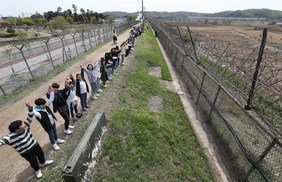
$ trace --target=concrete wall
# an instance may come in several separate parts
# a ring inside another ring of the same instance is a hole
[[[69,182],[75,182],[82,181],[89,166],[88,166],[91,162],[96,156],[91,156],[94,155],[92,151],[96,148],[96,144],[100,139],[101,134],[102,136],[103,129],[101,129],[107,125],[107,123],[104,112],[98,112],[95,116],[85,133],[81,140],[77,146],[69,160],[65,166],[63,170],[63,177],[64,181]]]

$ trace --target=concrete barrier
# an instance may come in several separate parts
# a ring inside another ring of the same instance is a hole
[[[93,119],[81,140],[74,151],[72,155],[65,166],[63,170],[63,178],[65,182],[75,182],[82,181],[84,178],[85,174],[89,167],[89,165],[93,160],[97,158],[97,156],[93,156],[93,155],[97,155],[97,152],[92,152],[97,149],[96,145],[99,141],[103,132],[103,127],[104,129],[107,124],[107,123],[104,112],[98,112]]]

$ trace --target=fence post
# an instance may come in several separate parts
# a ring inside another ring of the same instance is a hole
[[[219,84],[218,87],[213,103],[214,106],[216,102],[220,91],[221,90],[221,86]],[[212,106],[209,114],[209,118],[210,118],[213,110],[213,108]]]
[[[84,34],[85,30],[83,29],[82,28],[81,33],[82,41],[84,49],[84,52],[87,52],[85,40]]]
[[[19,51],[20,49],[20,52],[26,64],[30,74],[31,74],[32,79],[34,80],[34,77],[30,68],[30,66],[29,66],[27,61],[22,50],[25,44],[22,44],[20,48],[15,45],[12,46],[16,47]]]
[[[5,96],[6,94],[3,88],[2,89],[2,85],[0,85],[0,89]]]
[[[263,31],[263,35],[260,48],[258,57],[256,66],[254,75],[253,76],[251,88],[249,93],[249,97],[247,101],[247,105],[245,107],[246,110],[251,110],[253,97],[257,79],[260,66],[261,62],[262,62],[262,58],[265,46],[267,35],[267,29],[266,27]]]
[[[92,45],[90,35],[90,30],[87,31],[88,35],[89,42],[91,49],[92,47]]]
[[[63,51],[63,64],[65,61],[64,56],[65,48],[64,41],[63,40],[65,36],[64,34],[61,38],[60,36],[61,43],[62,41]],[[67,58],[66,57],[66,59],[67,59]]]
[[[52,64],[53,68],[55,68],[55,66],[53,62],[52,58],[48,44],[48,43],[50,39],[48,38],[46,42],[44,41],[43,41],[45,44],[47,49],[48,55],[49,53],[50,60]]]
[[[197,65],[200,64],[200,60],[199,62],[198,57],[197,55],[195,43],[193,39],[192,34],[189,27],[187,25],[187,28],[190,38],[192,44],[193,50],[195,57],[196,61],[195,59]]]
[[[76,42],[75,37],[77,33],[71,33],[70,35],[72,36],[74,43],[77,56],[78,56],[78,52]]]
[[[278,141],[279,140],[275,137],[273,140],[263,152],[260,156],[257,162],[255,163],[258,164],[266,157],[267,153],[268,154]],[[246,182],[248,178],[254,170],[254,164],[251,169],[247,172],[246,177]]]

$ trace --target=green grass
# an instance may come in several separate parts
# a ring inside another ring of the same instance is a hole
[[[168,90],[160,84],[159,79],[148,75],[148,68],[150,65],[162,67],[162,79],[171,80],[169,73],[154,37],[151,31],[146,31],[141,37],[138,43],[135,47],[136,53],[135,60],[137,65],[135,70],[125,78],[126,86],[119,96],[122,104],[113,114],[110,125],[110,130],[103,144],[103,150],[98,164],[92,177],[93,181],[214,181],[208,162],[186,115],[178,95]],[[163,98],[163,110],[158,113],[153,112],[149,110],[148,105],[149,99],[153,96],[159,96]]]

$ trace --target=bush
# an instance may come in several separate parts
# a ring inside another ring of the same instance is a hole
[[[8,26],[7,29],[7,33],[9,33],[14,34],[15,32],[15,30],[11,27],[13,26]]]
[[[15,33],[1,33],[0,31],[0,38],[5,38],[14,37],[18,35]]]

